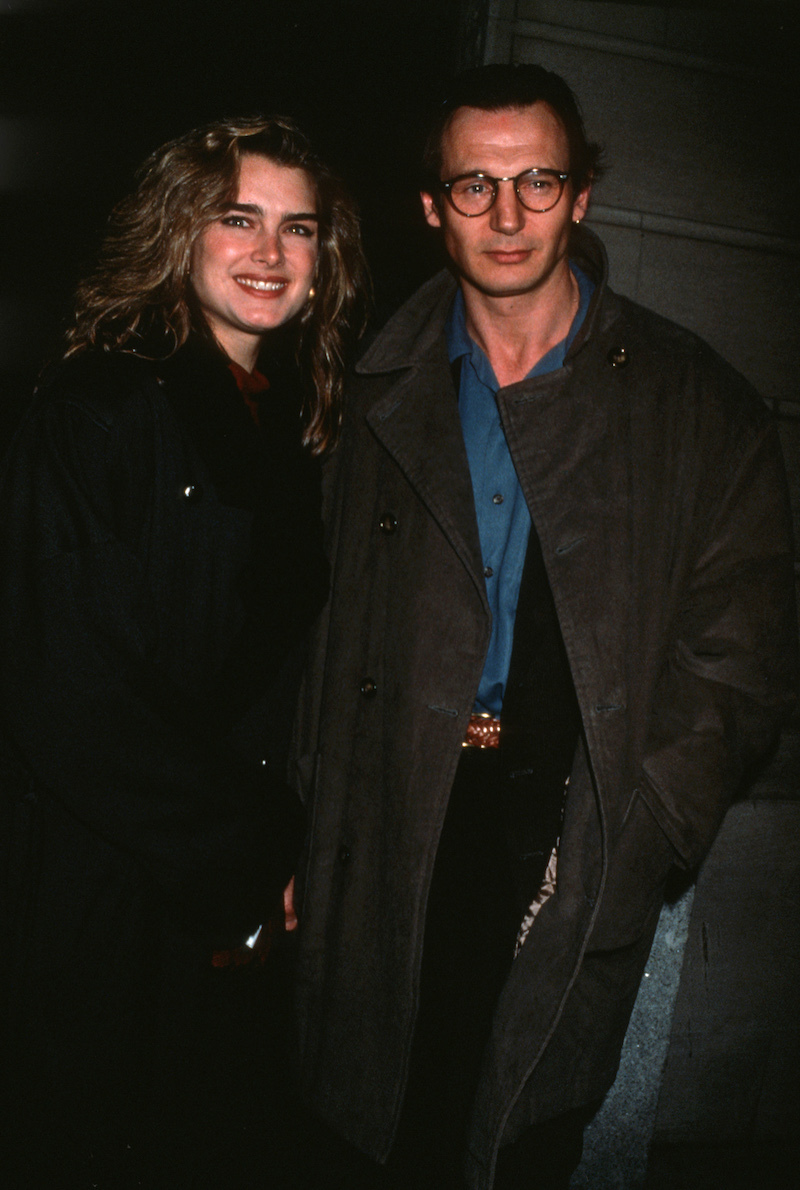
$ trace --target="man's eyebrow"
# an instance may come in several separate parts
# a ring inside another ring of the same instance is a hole
[[[263,216],[264,212],[262,208],[256,204],[249,204],[232,202],[227,205],[225,209],[228,212],[235,212]],[[319,216],[314,212],[298,212],[296,213],[288,213],[282,216],[282,221],[307,220],[312,220],[319,223]]]

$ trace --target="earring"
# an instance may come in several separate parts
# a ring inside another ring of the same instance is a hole
[[[308,299],[312,301],[316,294],[315,288],[311,285],[308,292]]]
[[[581,219],[579,218],[573,220],[573,225],[577,226],[581,223]]]

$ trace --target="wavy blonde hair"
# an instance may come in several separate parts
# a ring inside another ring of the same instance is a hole
[[[297,320],[296,359],[310,382],[304,405],[304,442],[317,455],[333,446],[338,435],[346,350],[363,330],[370,289],[355,207],[341,184],[317,156],[304,134],[288,117],[276,116],[215,122],[177,138],[154,152],[140,168],[137,189],[113,210],[95,271],[76,287],[73,322],[67,332],[66,357],[90,347],[131,351],[155,333],[168,343],[166,355],[183,346],[192,331],[210,334],[193,300],[189,276],[192,249],[199,234],[235,200],[242,156],[254,154],[279,164],[304,170],[316,189],[319,220],[319,252],[314,281],[315,294]]]

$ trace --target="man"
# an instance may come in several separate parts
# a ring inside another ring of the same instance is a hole
[[[748,384],[694,336],[609,291],[602,245],[581,226],[598,163],[568,86],[540,68],[495,66],[461,76],[428,141],[424,218],[442,233],[452,270],[431,279],[389,323],[359,363],[331,491],[330,528],[336,583],[299,727],[299,769],[313,813],[313,828],[303,882],[298,980],[302,1086],[321,1118],[375,1161],[374,1174],[344,1184],[549,1190],[568,1186],[588,1112],[610,1086],[672,866],[693,869],[709,847],[747,766],[770,744],[792,701],[795,625],[786,491],[775,428]]]

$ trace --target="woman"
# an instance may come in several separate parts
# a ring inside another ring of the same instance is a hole
[[[327,597],[328,572],[321,548],[317,459],[337,438],[344,347],[359,327],[365,277],[357,220],[341,188],[291,121],[275,118],[212,124],[164,146],[145,163],[136,192],[116,209],[96,273],[79,287],[64,360],[47,375],[6,459],[0,498],[0,728],[3,740],[2,806],[3,945],[13,1130],[24,1161],[14,1185],[164,1185],[238,1184],[233,1166],[220,1178],[212,1153],[240,1145],[251,1094],[246,1077],[274,1057],[259,1023],[269,1019],[269,978],[213,968],[265,949],[282,927],[282,892],[292,875],[303,822],[282,774],[304,634]]]

